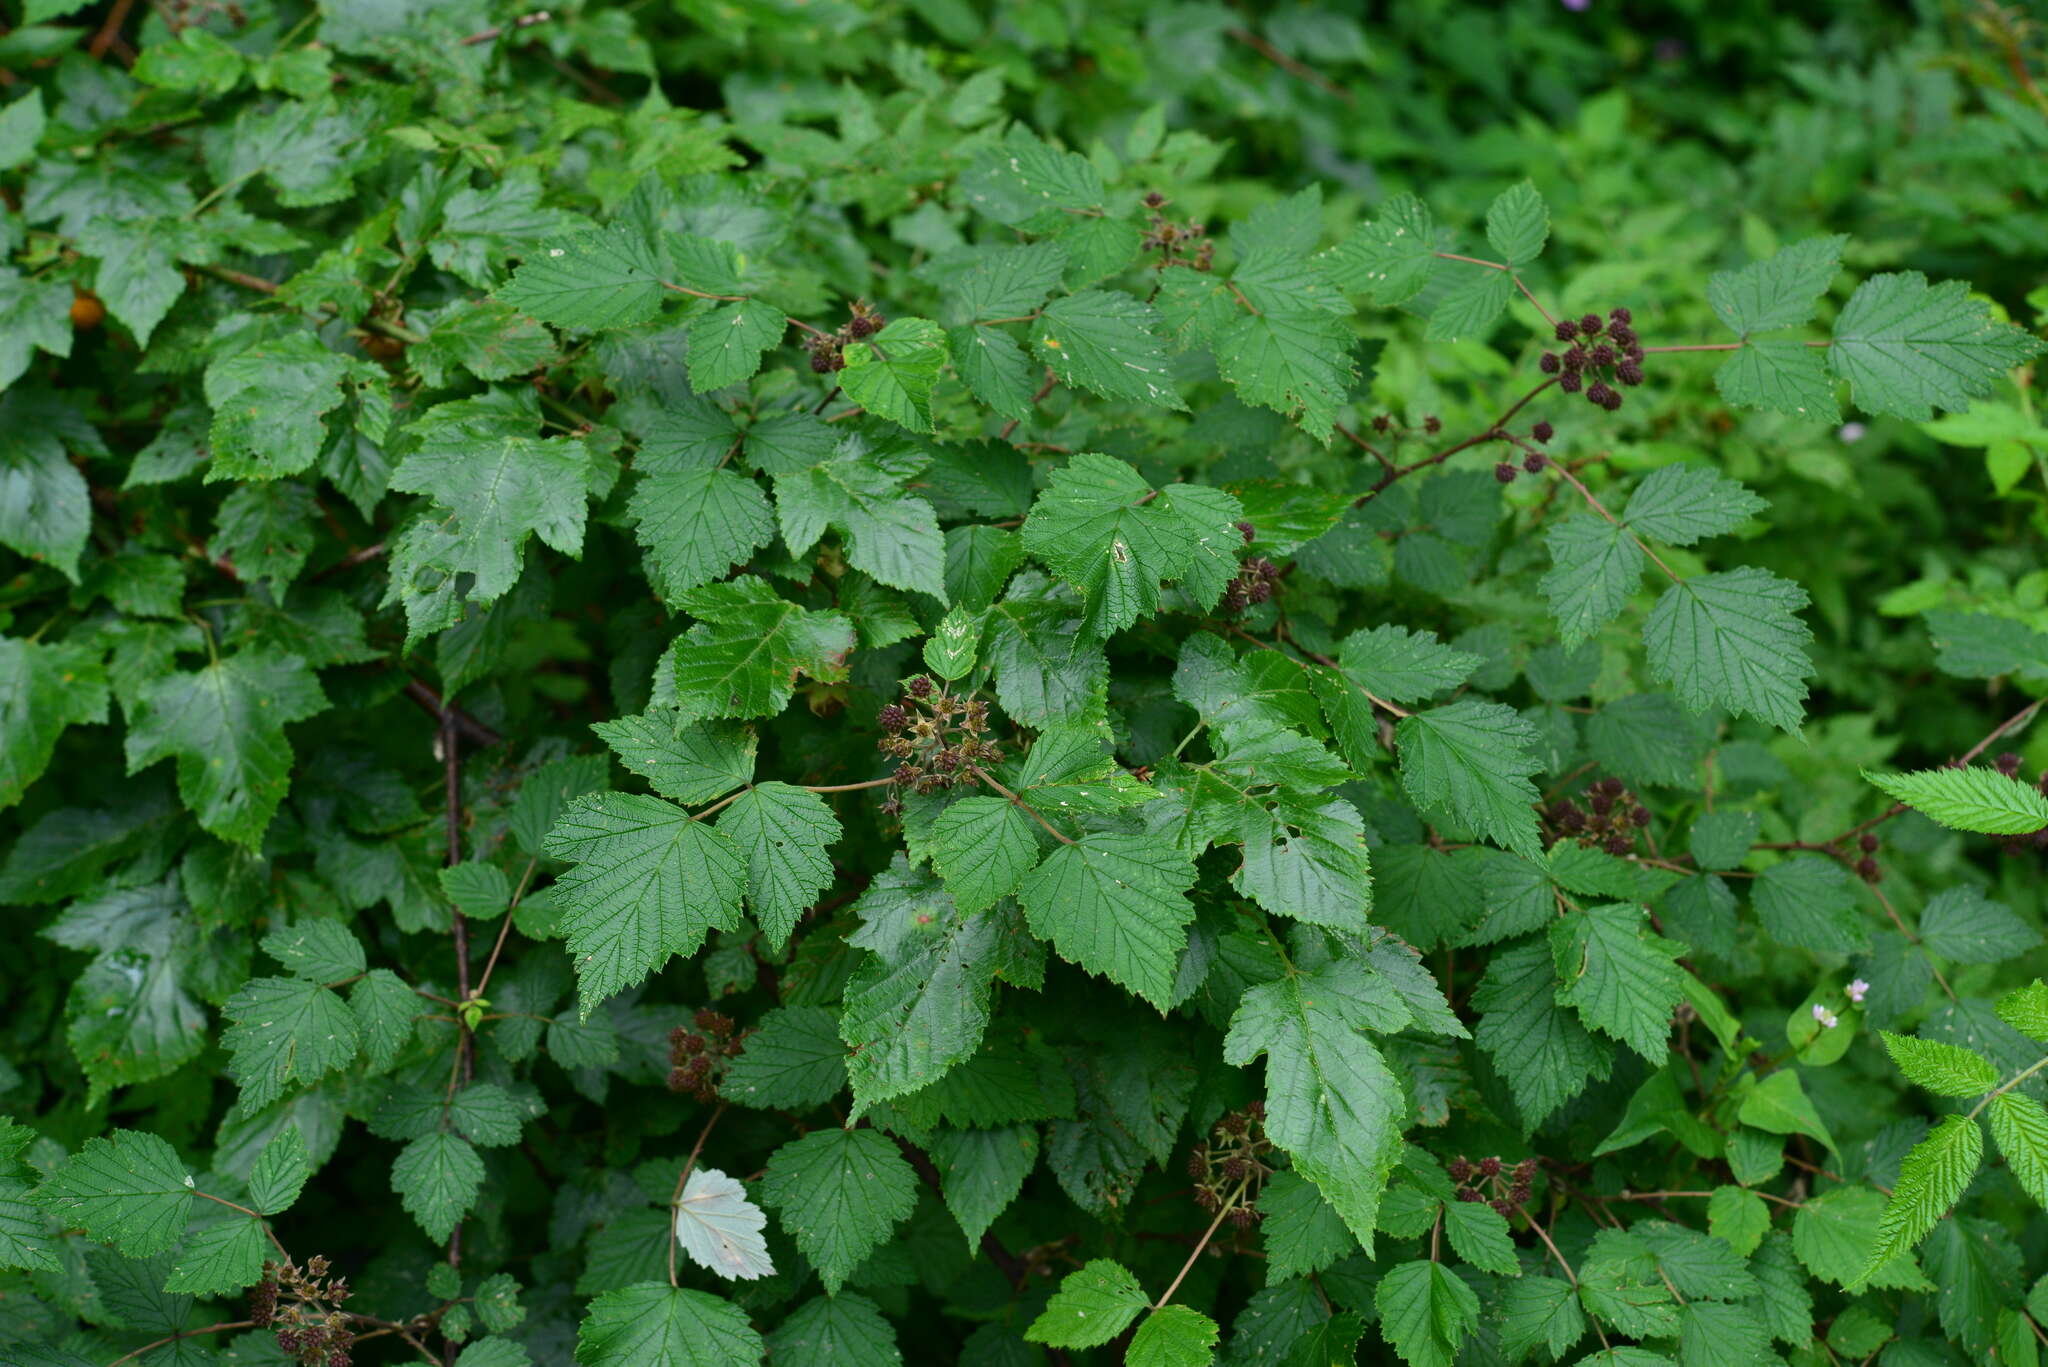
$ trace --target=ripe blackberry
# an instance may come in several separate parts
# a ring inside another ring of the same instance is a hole
[[[1616,306],[1609,311],[1609,318],[1612,323],[1625,326],[1632,323],[1632,313],[1627,307]]]
[[[1438,434],[1442,428],[1441,418],[1436,415],[1432,414],[1425,417],[1423,424],[1425,433],[1432,435]]]
[[[1615,377],[1621,384],[1633,387],[1641,384],[1644,379],[1643,369],[1637,361],[1623,359],[1615,368]]]
[[[820,351],[811,353],[810,362],[810,367],[814,373],[822,374],[829,373],[834,369],[833,363],[834,353]]]
[[[912,697],[922,700],[930,697],[933,691],[933,685],[928,677],[920,675],[912,678],[906,683],[906,690]]]
[[[1166,196],[1155,190],[1147,193],[1144,197],[1143,202],[1147,208],[1156,209],[1163,207],[1167,202]]]
[[[1623,405],[1622,395],[1618,392],[1610,390],[1605,399],[1601,401],[1601,406],[1608,412],[1618,411]]]
[[[1996,756],[1993,762],[1993,767],[2000,773],[2010,777],[2015,776],[2021,765],[2021,757],[2017,754],[2009,751],[2003,752]]]
[[[855,339],[866,338],[881,330],[882,323],[877,315],[857,314],[848,322],[848,331]]]
[[[1587,337],[1597,336],[1603,329],[1604,323],[1597,314],[1588,313],[1579,320],[1579,328],[1582,334]]]
[[[1577,337],[1578,330],[1576,322],[1570,319],[1559,320],[1555,325],[1554,334],[1557,340],[1564,341],[1570,341]]]
[[[1859,877],[1868,884],[1876,884],[1882,880],[1882,872],[1877,862],[1869,856],[1865,856],[1857,861],[1855,868]]]
[[[1544,352],[1539,359],[1539,369],[1542,373],[1554,375],[1560,372],[1561,364],[1558,354],[1551,352]]]
[[[1586,397],[1589,402],[1604,407],[1609,399],[1607,398],[1615,392],[1603,381],[1596,381],[1585,390]]]
[[[1466,1159],[1461,1156],[1451,1162],[1446,1170],[1455,1182],[1464,1183],[1470,1176],[1472,1171],[1472,1164]]]
[[[1608,336],[1614,345],[1621,348],[1626,348],[1636,344],[1638,340],[1637,335],[1632,328],[1618,324],[1610,328]]]
[[[1515,479],[1518,472],[1516,466],[1508,462],[1498,462],[1494,468],[1494,476],[1499,483],[1504,485],[1512,483]]]
[[[1591,348],[1589,355],[1590,362],[1597,366],[1609,366],[1614,364],[1618,358],[1615,349],[1607,343],[1601,343]]]
[[[1547,421],[1539,421],[1531,428],[1531,436],[1539,443],[1547,443],[1554,437],[1554,427]]]
[[[1254,525],[1247,521],[1240,521],[1234,524],[1247,545],[1255,539],[1256,533]]]
[[[1523,459],[1523,467],[1529,474],[1538,474],[1543,470],[1548,462],[1546,457],[1540,453],[1531,452]]]
[[[1880,841],[1876,834],[1866,833],[1860,837],[1858,844],[1861,850],[1866,853],[1871,853],[1879,849]]]
[[[1558,383],[1559,389],[1566,393],[1576,393],[1580,392],[1584,384],[1582,375],[1576,372],[1567,372],[1559,378]]]
[[[1498,1176],[1501,1170],[1501,1164],[1498,1156],[1489,1156],[1479,1160],[1478,1169],[1482,1176],[1489,1178]]]

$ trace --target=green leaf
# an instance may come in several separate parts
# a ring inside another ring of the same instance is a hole
[[[1622,526],[1596,517],[1570,517],[1552,524],[1545,538],[1554,564],[1539,583],[1549,603],[1565,648],[1574,649],[1616,618],[1640,585],[1644,562],[1642,551]]]
[[[1877,1243],[1856,1280],[1866,1282],[1894,1256],[1915,1247],[1957,1200],[1976,1173],[1982,1157],[1983,1135],[1974,1118],[1954,1114],[1943,1120],[1905,1156],[1897,1183],[1880,1219]]]
[[[1541,255],[1549,235],[1550,224],[1547,206],[1532,181],[1525,180],[1499,194],[1489,208],[1486,219],[1488,241],[1510,266],[1526,265]]]
[[[366,970],[366,958],[360,942],[338,921],[323,918],[299,922],[293,926],[273,931],[262,940],[263,951],[285,966],[293,976],[320,983],[334,982],[359,976]]]
[[[422,1011],[422,1002],[411,988],[390,969],[373,969],[350,989],[349,1007],[359,1027],[363,1050],[373,1072],[387,1070],[395,1064],[400,1053],[413,1036],[415,1019]]]
[[[531,253],[497,295],[501,301],[547,323],[566,328],[597,329],[624,327],[645,322],[657,313],[663,296],[662,273],[664,265],[643,234],[623,221],[602,230],[547,240]]]
[[[1825,952],[1852,952],[1868,947],[1868,932],[1857,910],[1858,897],[1855,883],[1838,863],[1820,855],[1797,855],[1765,869],[1752,883],[1752,903],[1767,933],[1782,944]]]
[[[921,653],[927,669],[938,678],[951,682],[965,678],[974,668],[984,621],[982,613],[971,613],[961,606],[955,606],[932,630]]]
[[[1023,1124],[991,1129],[945,1130],[934,1136],[929,1147],[934,1164],[940,1175],[945,1204],[960,1226],[971,1249],[978,1249],[984,1232],[1015,1199],[1038,1161],[1040,1145],[1036,1128]]]
[[[1931,897],[1919,916],[1919,932],[1925,947],[1947,959],[1965,963],[1997,963],[2016,957],[2041,944],[2041,936],[2001,903],[1988,900],[1974,887],[1957,887],[1944,889]]]
[[[1282,1171],[1268,1179],[1257,1203],[1271,1280],[1277,1281],[1314,1274],[1358,1250],[1358,1244],[1334,1207],[1327,1202],[1314,1184],[1293,1171]]]
[[[483,1163],[470,1143],[450,1133],[433,1133],[415,1139],[402,1150],[392,1166],[392,1186],[405,1208],[434,1242],[444,1242],[473,1205],[485,1177]]]
[[[2048,1206],[2048,1113],[2038,1101],[2015,1091],[1992,1097],[1988,1107],[1988,1120],[1995,1140],[2016,1180],[2038,1205]]]
[[[1938,1096],[1953,1097],[1978,1096],[1996,1086],[2000,1075],[1996,1066],[1972,1051],[1953,1044],[1904,1036],[1885,1031],[1880,1033],[1885,1047],[1893,1062],[1911,1082]]]
[[[294,756],[283,731],[286,724],[305,720],[328,708],[319,683],[303,659],[265,648],[250,648],[192,673],[174,673],[143,686],[125,739],[128,771],[133,774],[164,758],[176,756],[179,792],[202,826],[222,838],[256,848],[286,792]]]
[[[10,169],[22,165],[32,157],[46,127],[46,116],[41,89],[31,88],[28,92],[0,109],[0,169]]]
[[[828,850],[842,835],[841,825],[821,795],[778,782],[766,782],[747,790],[717,821],[717,831],[730,839],[747,863],[747,907],[774,947],[786,942],[800,919],[834,877]]]
[[[747,1313],[730,1302],[703,1292],[673,1287],[661,1282],[647,1282],[609,1290],[592,1301],[579,1328],[574,1357],[581,1367],[759,1367],[765,1347],[760,1335],[749,1325]]]
[[[78,582],[78,561],[89,532],[91,508],[85,476],[68,460],[66,441],[72,434],[53,427],[48,406],[32,402],[17,392],[0,396],[0,543],[32,561],[49,563],[73,583]]]
[[[1677,463],[1653,470],[1633,491],[1621,520],[1627,527],[1644,536],[1683,547],[1733,530],[1765,508],[1767,503],[1738,482],[1703,464]]]
[[[1213,1351],[1219,1336],[1218,1325],[1207,1316],[1185,1305],[1170,1304],[1151,1312],[1138,1327],[1123,1356],[1127,1367],[1206,1367],[1213,1359]]]
[[[1803,589],[1760,568],[1746,568],[1694,577],[1666,588],[1653,608],[1645,628],[1645,645],[1653,675],[1671,684],[1682,703],[1695,714],[1717,705],[1736,715],[1754,715],[1789,732],[1799,730],[1807,690],[1803,679],[1813,672],[1806,649],[1812,634],[1795,614],[1809,602]]]
[[[853,1292],[815,1297],[793,1311],[767,1338],[769,1359],[781,1367],[899,1367],[903,1360],[896,1344],[896,1331],[873,1302]]]
[[[756,742],[753,732],[729,725],[695,723],[671,714],[656,712],[593,724],[591,729],[608,744],[624,768],[647,779],[657,792],[673,801],[692,804],[708,802],[750,782],[754,774]]]
[[[549,364],[556,356],[555,340],[538,321],[497,300],[487,299],[460,302],[438,315],[425,342],[414,346],[407,357],[429,385],[438,386],[450,380],[458,367],[483,380],[505,380],[530,373]]]
[[[261,1215],[274,1215],[288,1209],[297,1199],[311,1171],[309,1156],[302,1131],[295,1125],[287,1125],[263,1148],[249,1177],[250,1204]]]
[[[1507,706],[1468,698],[1404,718],[1395,730],[1405,791],[1420,807],[1441,809],[1454,821],[1530,858],[1541,856],[1534,805],[1539,797],[1529,777],[1545,768],[1535,751],[1535,727]]]
[[[1481,1202],[1452,1201],[1443,1206],[1444,1229],[1453,1250],[1468,1264],[1500,1276],[1514,1277],[1521,1275],[1506,1219],[1489,1205]]]
[[[104,722],[107,716],[106,672],[97,655],[70,645],[46,645],[36,641],[0,638],[0,811],[19,802],[30,785],[43,775],[54,756],[59,738],[70,726]]]
[[[828,1293],[836,1294],[847,1279],[911,1212],[917,1189],[917,1176],[893,1143],[877,1130],[825,1128],[779,1147],[769,1159],[761,1188],[762,1200],[775,1210],[807,1259],[816,1267]]]
[[[2005,372],[2040,352],[2044,343],[2017,327],[1994,320],[1986,302],[1972,298],[1968,284],[1953,280],[1930,286],[1918,271],[1872,275],[1858,287],[1836,320],[1828,356],[1833,372],[1850,383],[1853,400],[1867,412],[1924,422],[1937,409],[1967,409],[1970,398],[1988,393]]]
[[[1410,1011],[1359,963],[1339,960],[1311,973],[1294,975],[1249,989],[1233,1017],[1224,1044],[1224,1061],[1243,1067],[1263,1052],[1267,1057],[1266,1134],[1292,1157],[1295,1170],[1314,1183],[1370,1255],[1382,1192],[1397,1154],[1407,1105],[1400,1085],[1363,1027],[1395,1031],[1409,1022]]]
[[[1501,1303],[1500,1344],[1510,1361],[1519,1361],[1540,1345],[1559,1358],[1584,1336],[1588,1324],[1573,1287],[1567,1281],[1547,1276],[1525,1276],[1506,1285]]]
[[[1753,339],[1729,356],[1715,371],[1716,388],[1729,403],[1829,424],[1838,423],[1841,418],[1834,375],[1829,371],[1825,352],[1797,340]]]
[[[30,1191],[26,1184],[11,1178],[0,1177],[0,1267],[56,1273],[61,1270],[53,1237],[47,1233],[48,1222],[41,1210],[28,1199]]]
[[[0,267],[0,389],[5,389],[26,373],[37,349],[57,358],[69,357],[73,340],[70,313],[72,294],[61,282],[26,277],[11,267]]]
[[[1709,1232],[1729,1245],[1740,1256],[1749,1257],[1769,1232],[1771,1220],[1769,1208],[1761,1197],[1743,1187],[1724,1185],[1715,1189],[1708,1203],[1707,1214]]]
[[[546,839],[547,854],[574,864],[553,887],[564,909],[560,924],[575,962],[582,1013],[657,970],[675,955],[694,955],[709,931],[737,928],[743,890],[748,887],[751,858],[723,833],[699,823],[675,805],[652,797],[607,793],[581,797],[572,802]]]
[[[1413,1261],[1394,1266],[1381,1280],[1374,1296],[1383,1335],[1410,1367],[1451,1367],[1462,1344],[1478,1325],[1480,1304],[1477,1294],[1457,1275],[1437,1261]]]
[[[1707,299],[1717,315],[1733,331],[1741,336],[1795,326],[1812,318],[1818,300],[1839,271],[1840,253],[1850,239],[1842,235],[1808,238],[1737,270],[1716,272],[1708,278]]]
[[[1051,210],[1087,210],[1102,207],[1106,193],[1103,180],[1092,161],[1077,153],[1055,148],[1020,126],[1004,139],[986,148],[978,159],[959,179],[968,204],[1002,224],[1018,226]]]
[[[311,334],[301,332],[258,343],[215,360],[205,372],[204,395],[213,412],[209,436],[212,452],[207,479],[267,480],[302,473],[318,460],[326,435],[321,418],[344,403],[343,384],[353,371],[349,359],[332,351]]]
[[[747,1037],[744,1052],[729,1062],[719,1089],[721,1097],[738,1104],[766,1109],[808,1110],[827,1102],[846,1085],[845,1046],[839,1038],[836,1015],[825,1008],[810,1006],[773,1007],[761,1017],[753,1033]]]
[[[1780,1068],[1765,1077],[1742,1098],[1737,1115],[1743,1124],[1776,1134],[1803,1134],[1814,1138],[1833,1151],[1836,1147],[1834,1140],[1806,1095],[1798,1073],[1790,1068]]]
[[[1067,1349],[1101,1346],[1118,1336],[1149,1308],[1149,1302],[1134,1275],[1116,1261],[1098,1258],[1066,1276],[1039,1316],[1024,1333],[1027,1340],[1051,1347]]]
[[[699,394],[708,394],[751,377],[760,369],[764,353],[777,345],[790,320],[780,311],[757,300],[726,303],[691,320],[687,328],[690,384]]]
[[[929,837],[932,861],[962,912],[975,912],[1016,891],[1038,861],[1040,848],[1035,825],[1019,805],[999,797],[975,796],[950,804],[935,820]]]
[[[847,984],[839,1034],[853,1050],[846,1063],[859,1111],[874,1103],[927,1087],[977,1051],[989,1019],[992,979],[1008,961],[1005,940],[1014,934],[1015,913],[997,908],[962,917],[934,880],[898,865],[877,880],[857,908],[870,924],[855,942],[877,952]],[[892,941],[876,931],[894,915],[910,920]]]
[[[1494,954],[1471,1004],[1483,1014],[1473,1037],[1478,1045],[1494,1057],[1495,1070],[1506,1082],[1529,1129],[1583,1090],[1591,1076],[1607,1077],[1611,1050],[1594,1039],[1575,1016],[1556,1002],[1558,979],[1549,945],[1537,942]]]
[[[1996,1003],[1995,1010],[2000,1019],[2017,1030],[2035,1040],[2048,1041],[2048,986],[2037,979],[2032,983],[2002,996]]]
[[[228,1070],[241,1089],[240,1112],[246,1116],[281,1098],[289,1087],[311,1085],[326,1072],[343,1068],[355,1058],[360,1043],[356,1019],[336,994],[313,981],[270,977],[250,980],[226,1002],[222,1013],[233,1023],[220,1038],[232,1056]]]
[[[811,469],[776,477],[777,504],[785,541],[794,555],[805,555],[830,524],[846,533],[848,557],[856,568],[893,587],[925,592],[945,602],[944,546],[933,507],[925,499],[904,494],[904,479],[916,466],[898,462],[890,451],[874,455],[857,443],[850,443]]]
[[[763,1236],[767,1216],[747,1198],[744,1185],[716,1169],[699,1167],[692,1170],[675,1204],[675,1228],[678,1245],[696,1264],[728,1279],[753,1280],[776,1273]]]
[[[1349,351],[1355,338],[1347,322],[1311,307],[1284,310],[1264,309],[1238,315],[1219,331],[1212,343],[1219,375],[1235,388],[1241,400],[1297,418],[1302,428],[1319,441],[1328,442],[1338,410],[1346,400],[1356,376]]]
[[[645,565],[658,593],[670,603],[685,591],[727,576],[772,541],[775,525],[768,499],[755,481],[727,469],[702,469],[646,475],[637,485],[627,510],[637,522],[635,536],[647,554]]]
[[[1193,863],[1166,841],[1146,835],[1092,833],[1055,851],[1025,877],[1017,893],[1034,933],[1052,942],[1062,957],[1141,996],[1164,1011],[1172,999],[1174,979],[1194,909],[1186,894],[1196,881]]]
[[[1560,982],[1558,1003],[1576,1007],[1587,1025],[1623,1042],[1654,1063],[1664,1057],[1673,1014],[1683,993],[1682,976],[1674,961],[1685,948],[1650,932],[1641,906],[1610,904],[1572,911],[1552,922],[1549,937]]]
[[[272,1249],[261,1220],[221,1212],[226,1217],[195,1227],[187,1236],[163,1287],[166,1292],[203,1296],[222,1296],[253,1285],[262,1278],[265,1259]]]
[[[1378,218],[1358,225],[1344,241],[1328,253],[1339,287],[1381,306],[1393,306],[1410,300],[1428,285],[1437,266],[1435,227],[1429,209],[1412,194],[1401,193],[1385,203]]]
[[[1988,767],[1941,768],[1898,774],[1875,774],[1865,770],[1864,777],[1891,797],[1914,808],[1937,823],[1950,829],[1998,835],[2028,834],[2048,826],[2048,799],[2036,788]]]
[[[1430,314],[1425,336],[1430,341],[1454,342],[1484,338],[1516,294],[1513,279],[1507,272],[1461,266],[1465,279],[1446,293]]]
[[[1031,336],[1032,348],[1064,386],[1084,388],[1105,398],[1179,410],[1186,407],[1173,386],[1170,363],[1157,332],[1158,316],[1147,304],[1121,291],[1087,290],[1052,302],[1033,325]]]
[[[1352,633],[1342,641],[1336,653],[1344,674],[1357,685],[1384,699],[1399,703],[1419,701],[1459,686],[1484,664],[1483,657],[1439,643],[1434,632],[1409,630],[1389,623]]]
[[[572,557],[581,555],[586,521],[588,452],[580,441],[570,438],[543,439],[495,434],[483,423],[454,418],[434,429],[391,475],[392,490],[430,494],[447,516],[433,561],[446,569],[475,576],[468,596],[477,603],[490,602],[510,591],[520,575],[527,538],[534,534],[552,548]]]
[[[184,1232],[196,1186],[169,1143],[155,1135],[117,1128],[109,1138],[90,1138],[35,1193],[36,1201],[68,1227],[82,1228],[91,1238],[114,1245],[130,1258],[146,1258],[173,1247]]]
[[[911,317],[895,319],[869,338],[849,343],[844,353],[846,364],[836,377],[849,399],[871,412],[916,432],[932,431],[931,393],[950,356],[944,330],[929,320]]]

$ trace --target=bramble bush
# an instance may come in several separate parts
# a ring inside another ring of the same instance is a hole
[[[888,1363],[1700,1367],[2039,1363],[2048,1312],[2048,987],[2040,980],[2048,743],[2048,436],[2031,393],[2048,290],[2048,119],[2038,30],[1995,6],[1923,25],[1889,7],[1671,6],[1673,33],[1635,32],[1578,6],[1403,5],[1373,29],[1339,6],[580,3],[24,0],[0,53],[0,902],[10,906],[0,1071],[0,1358],[11,1364],[878,1367]]]

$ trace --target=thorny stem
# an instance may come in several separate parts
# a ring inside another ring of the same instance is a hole
[[[977,766],[969,766],[968,772],[979,781],[986,784],[1034,819],[1049,833],[1063,844],[1070,845],[1077,843],[1053,826],[1049,821],[1027,802]]]
[[[1246,1190],[1250,1179],[1245,1178],[1228,1199],[1220,1205],[1215,1216],[1172,1281],[1151,1308],[1156,1311],[1166,1306],[1206,1248],[1223,1221],[1238,1204]]]
[[[676,1270],[676,1247],[678,1239],[675,1223],[678,1208],[686,1182],[712,1130],[727,1108],[727,1103],[721,1101],[706,1121],[690,1151],[676,1181],[669,1207],[670,1226],[666,1235],[668,1279],[672,1287],[678,1285]]]

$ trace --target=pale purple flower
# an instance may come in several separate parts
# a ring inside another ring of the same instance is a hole
[[[1560,0],[1565,8],[1574,12],[1585,12],[1590,6],[1590,0]]]
[[[1864,423],[1852,421],[1842,425],[1838,431],[1838,439],[1846,444],[1857,442],[1867,434],[1867,428]]]
[[[1838,1019],[1835,1014],[1819,1003],[1815,1003],[1812,1008],[1813,1017],[1826,1029],[1833,1029],[1838,1023]]]
[[[1847,988],[1848,995],[1852,1003],[1860,1005],[1864,1002],[1865,997],[1871,986],[1867,981],[1857,978]]]

